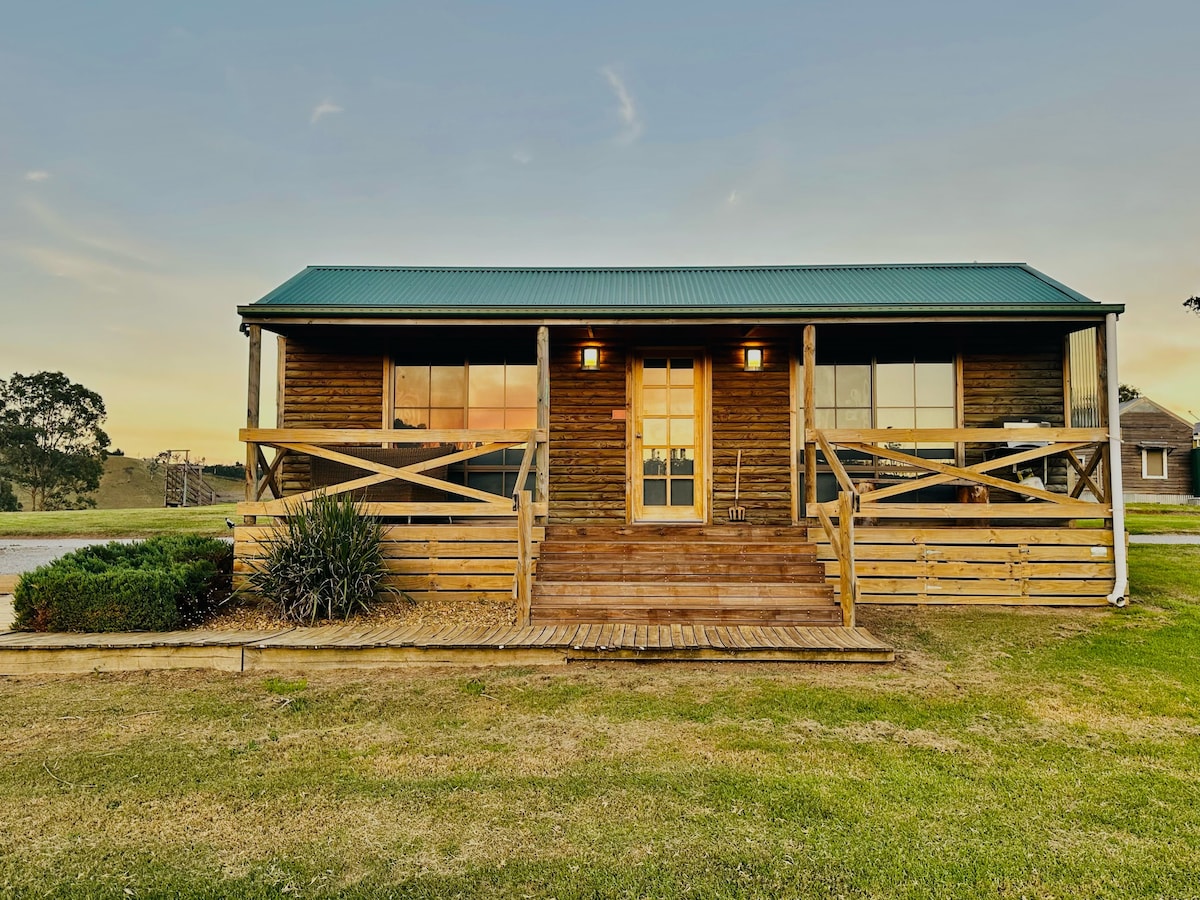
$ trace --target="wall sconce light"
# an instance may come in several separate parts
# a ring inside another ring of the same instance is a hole
[[[581,349],[581,361],[580,368],[585,371],[594,371],[598,369],[599,365],[599,347],[585,347]]]
[[[763,350],[760,348],[745,348],[744,353],[744,371],[749,372],[761,372],[763,369]]]

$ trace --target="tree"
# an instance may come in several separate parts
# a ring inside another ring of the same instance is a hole
[[[0,378],[0,475],[29,490],[32,510],[53,509],[93,505],[94,501],[84,495],[98,488],[110,439],[100,427],[106,416],[105,404],[99,394],[71,381],[61,372],[40,372],[27,376],[16,373],[6,381]]]
[[[1193,296],[1183,301],[1183,306],[1193,312],[1200,314],[1200,296]]]
[[[1126,384],[1119,384],[1118,395],[1119,402],[1123,403],[1140,397],[1141,393],[1136,387]]]
[[[21,506],[12,488],[11,482],[0,478],[0,512],[13,511],[19,511]]]

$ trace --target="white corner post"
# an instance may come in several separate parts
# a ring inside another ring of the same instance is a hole
[[[1114,546],[1115,576],[1114,590],[1106,597],[1110,604],[1120,607],[1125,605],[1128,588],[1128,567],[1125,530],[1125,511],[1123,491],[1119,401],[1116,322],[1118,314],[1108,313],[1105,318],[1106,391],[1108,438],[1108,475]]]

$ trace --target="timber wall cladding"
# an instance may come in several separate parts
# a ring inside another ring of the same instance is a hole
[[[742,450],[740,505],[747,508],[747,521],[753,524],[786,525],[791,523],[791,432],[789,350],[784,346],[764,347],[764,366],[761,372],[744,372],[741,345],[712,346],[712,517],[714,522],[724,521],[729,507],[734,506],[737,451]]]
[[[992,338],[974,333],[964,337],[962,349],[962,385],[964,425],[968,428],[1000,427],[1005,421],[1027,420],[1048,423],[1054,427],[1065,427],[1062,335],[1056,332],[1040,332],[1031,328],[1019,335],[1006,330]],[[1047,487],[1065,491],[1067,484],[1066,463],[1060,460],[1050,460]],[[984,444],[966,444],[966,464],[982,462]],[[1017,496],[1006,493],[999,497],[994,490],[992,500],[1017,500]],[[1042,475],[1039,461],[1035,473]]]
[[[517,553],[517,526],[513,524],[423,525],[384,526],[383,551],[389,573],[385,585],[408,594],[415,601],[443,600],[472,602],[512,603]],[[235,587],[243,585],[256,560],[266,555],[275,533],[273,525],[240,526],[236,529],[234,575]],[[544,537],[544,528],[534,527],[534,554]]]
[[[859,527],[855,539],[856,568],[864,604],[981,604],[1071,606],[1102,606],[1114,585],[1113,531],[1104,529],[1020,528],[901,528]],[[838,562],[822,528],[809,531],[836,595],[840,591]]]
[[[1131,493],[1150,493],[1186,495],[1191,493],[1190,453],[1192,445],[1192,428],[1171,416],[1160,412],[1135,412],[1131,411],[1120,416],[1122,439],[1122,468],[1124,491]],[[1169,444],[1171,451],[1167,457],[1167,479],[1146,479],[1142,477],[1142,452],[1138,444],[1144,441]]]
[[[320,347],[289,338],[286,344],[282,370],[284,375],[282,428],[381,428],[384,393],[384,356],[380,353],[356,353],[348,349],[333,347]],[[286,496],[309,489],[309,463],[306,457],[292,456],[283,462],[282,488]]]
[[[602,346],[599,370],[585,372],[580,370],[580,345],[555,342],[552,334],[550,373],[550,445],[549,522],[554,523],[624,523],[626,519],[626,465],[627,421],[613,418],[613,410],[626,410],[626,351],[622,347]]]

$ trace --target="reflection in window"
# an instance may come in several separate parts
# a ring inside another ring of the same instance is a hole
[[[535,365],[464,365],[454,366],[395,366],[394,428],[473,429],[533,429],[536,425],[536,391],[537,371]]]
[[[817,365],[814,373],[815,427],[819,429],[890,429],[953,428],[957,426],[955,368],[953,361],[926,361],[880,362],[876,360],[869,363]],[[901,475],[912,472],[908,466],[841,449],[838,456],[853,474],[866,476]],[[932,459],[953,460],[955,445],[951,442],[921,443],[896,441],[888,443],[888,447]]]
[[[533,365],[464,363],[460,365],[396,365],[394,369],[393,426],[398,429],[482,429],[531,430],[536,427],[537,391],[537,366]],[[523,445],[474,458],[450,466],[449,480],[508,497],[516,487],[516,478],[524,451]],[[531,472],[525,488],[531,490],[534,477]]]

